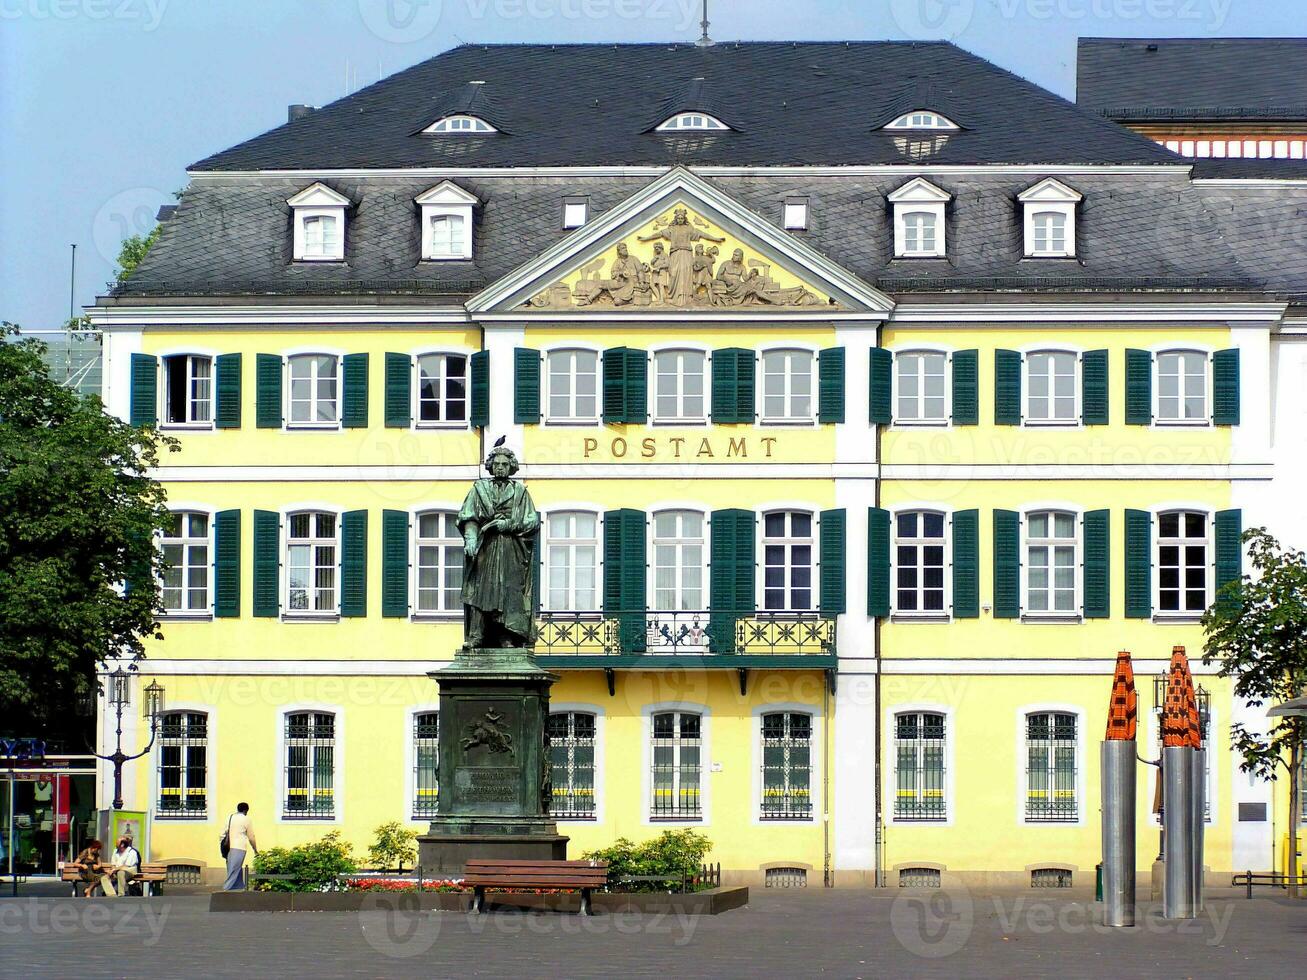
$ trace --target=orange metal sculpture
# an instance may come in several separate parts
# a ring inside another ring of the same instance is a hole
[[[1129,651],[1120,651],[1117,656],[1106,735],[1106,740],[1135,740],[1138,720],[1137,699],[1131,657]]]
[[[1184,647],[1176,645],[1173,649],[1161,722],[1163,746],[1178,746],[1198,749],[1202,747],[1201,728],[1195,690]]]

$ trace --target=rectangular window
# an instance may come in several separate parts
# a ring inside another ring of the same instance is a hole
[[[811,794],[812,752],[812,718],[808,714],[796,712],[775,712],[762,715],[762,795],[760,819],[770,821],[810,819],[813,813]]]
[[[162,817],[203,818],[207,815],[207,715],[201,712],[173,712],[161,716],[158,733],[158,789],[157,815]]]
[[[468,407],[467,356],[460,354],[427,354],[417,357],[418,383],[418,405],[417,418],[419,424],[466,423],[468,418]]]
[[[928,512],[905,512],[896,515],[895,567],[896,585],[895,611],[902,613],[925,612],[943,612],[945,608],[944,580],[945,558],[945,518],[943,514]]]
[[[289,394],[289,420],[292,425],[305,426],[335,425],[338,421],[338,390],[337,357],[329,355],[297,355],[289,358],[290,389]]]
[[[414,798],[412,815],[415,819],[435,817],[438,811],[438,761],[439,735],[438,726],[439,712],[424,712],[413,715]]]
[[[782,512],[765,513],[763,521],[764,605],[765,610],[792,611],[807,611],[813,608],[814,586],[814,532],[812,515],[804,512]]]
[[[466,233],[464,219],[461,215],[446,214],[434,216],[430,219],[430,255],[434,258],[463,258],[466,254]]]
[[[310,259],[337,258],[341,254],[338,218],[331,215],[317,215],[303,218],[303,231],[304,251],[303,258]]]
[[[596,720],[593,714],[581,712],[558,712],[550,714],[548,721],[548,734],[551,763],[551,794],[550,815],[556,819],[593,820],[596,814],[595,779]]]
[[[1077,717],[1068,713],[1043,712],[1029,714],[1026,720],[1027,786],[1025,815],[1028,822],[1065,822],[1078,820],[1077,779]]]
[[[456,524],[456,515],[448,512],[430,512],[417,515],[416,523],[416,609],[418,613],[462,612],[461,592],[464,570],[464,543]]]
[[[550,352],[547,356],[548,414],[550,422],[598,422],[598,376],[599,356],[595,351],[563,350]]]
[[[903,255],[936,255],[936,216],[933,212],[913,211],[903,215],[903,228],[904,234]]]
[[[763,378],[763,421],[773,423],[812,422],[814,418],[813,375],[813,356],[810,351],[765,351],[762,356]]]
[[[583,200],[565,200],[564,205],[564,216],[563,225],[565,229],[572,229],[580,227],[586,223],[588,215],[588,201]]]
[[[1184,613],[1202,613],[1207,607],[1208,576],[1207,515],[1200,512],[1173,512],[1158,515],[1158,607],[1161,612]]]
[[[907,712],[895,716],[896,793],[894,803],[894,815],[897,820],[938,821],[946,820],[945,772],[945,718],[943,714],[924,712]]]
[[[334,779],[335,719],[333,714],[321,712],[300,712],[286,714],[285,743],[285,794],[283,818],[330,819],[335,815]]]
[[[1069,352],[1036,352],[1025,355],[1026,375],[1026,422],[1074,422],[1078,420],[1076,390],[1077,355]]]
[[[165,389],[164,422],[169,425],[206,425],[212,422],[212,363],[209,357],[193,355],[174,355],[163,358]]]
[[[707,403],[705,393],[705,353],[697,351],[659,351],[654,356],[655,383],[654,422],[701,423],[707,418]]]
[[[1169,351],[1156,355],[1157,375],[1157,420],[1164,422],[1207,422],[1209,417],[1207,404],[1208,370],[1209,357],[1206,353],[1193,351]]]
[[[654,599],[656,611],[692,611],[704,609],[704,570],[705,564],[704,515],[693,511],[664,511],[653,514]]]
[[[1033,253],[1037,255],[1053,255],[1058,256],[1067,254],[1066,239],[1066,215],[1060,212],[1045,212],[1035,212],[1032,219],[1034,241]]]
[[[202,513],[179,512],[171,515],[171,525],[161,534],[160,543],[164,564],[161,587],[161,595],[164,609],[170,613],[207,612],[209,608],[209,580],[210,568],[209,517]]]
[[[337,536],[337,518],[332,513],[304,512],[290,515],[287,539],[287,609],[294,613],[331,613],[337,610],[336,582],[338,565]]]
[[[1026,516],[1026,553],[1027,593],[1026,610],[1032,613],[1073,613],[1079,608],[1077,600],[1078,541],[1076,515],[1069,512],[1032,512]]]
[[[947,355],[943,353],[921,352],[909,352],[894,355],[897,381],[896,422],[947,422],[946,405],[946,389]]]
[[[652,753],[651,820],[698,820],[702,818],[701,799],[702,747],[701,734],[701,715],[689,712],[666,712],[652,715]]]
[[[595,611],[598,607],[596,593],[598,550],[598,519],[596,514],[583,512],[556,512],[546,516],[546,574],[547,608],[551,611]]]

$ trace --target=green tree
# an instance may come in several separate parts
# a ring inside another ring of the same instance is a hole
[[[1206,633],[1204,663],[1219,662],[1219,675],[1234,679],[1234,694],[1253,708],[1277,704],[1303,695],[1307,687],[1307,556],[1301,551],[1285,548],[1263,528],[1252,528],[1242,535],[1254,573],[1224,586],[1202,620]],[[1281,717],[1263,733],[1236,722],[1230,729],[1234,749],[1242,755],[1241,770],[1275,781],[1282,765],[1289,775],[1289,871],[1292,881],[1298,877],[1298,824],[1301,774],[1307,718]],[[1292,893],[1298,894],[1297,884],[1291,884]]]
[[[0,719],[3,726],[43,725],[70,713],[77,700],[95,691],[95,670],[108,659],[130,657],[142,651],[144,638],[159,636],[155,615],[160,607],[157,579],[162,559],[152,537],[166,517],[164,489],[148,475],[164,445],[175,450],[175,442],[106,414],[99,399],[59,385],[47,373],[44,343],[19,337],[14,324],[0,324]]]
[[[145,257],[148,251],[158,238],[162,225],[157,225],[146,235],[132,235],[123,240],[117,260],[118,268],[116,275],[116,282],[120,284],[127,279]]]
[[[378,827],[375,832],[375,839],[369,850],[369,859],[373,866],[383,871],[389,870],[394,865],[402,873],[406,862],[412,863],[416,858],[416,849],[414,845],[417,835],[416,831],[405,827],[400,822],[389,822]]]

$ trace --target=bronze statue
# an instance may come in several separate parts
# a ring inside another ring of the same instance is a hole
[[[484,465],[492,477],[477,480],[467,495],[456,521],[464,540],[465,566],[462,596],[465,612],[465,648],[500,647],[532,647],[535,641],[533,563],[540,518],[524,485],[511,478],[520,469],[514,452],[503,445],[502,437],[490,452]]]
[[[693,303],[695,291],[693,243],[704,240],[720,244],[726,240],[693,228],[689,221],[686,209],[676,208],[671,223],[647,236],[639,236],[638,240],[642,242],[667,240],[669,249],[668,267],[669,285],[669,303],[674,306],[688,306]]]

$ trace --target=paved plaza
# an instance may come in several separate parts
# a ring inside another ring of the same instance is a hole
[[[408,913],[374,910],[357,913],[210,913],[204,894],[87,902],[63,898],[0,898],[0,977],[33,980],[46,977],[456,977],[535,976],[562,977],[901,977],[1268,977],[1301,975],[1307,943],[1307,904],[1278,897],[1215,897],[1201,919],[1187,923],[1163,922],[1151,906],[1144,906],[1140,927],[1129,930],[1102,930],[1087,894],[856,891],[754,891],[749,907],[715,917],[531,914]]]

